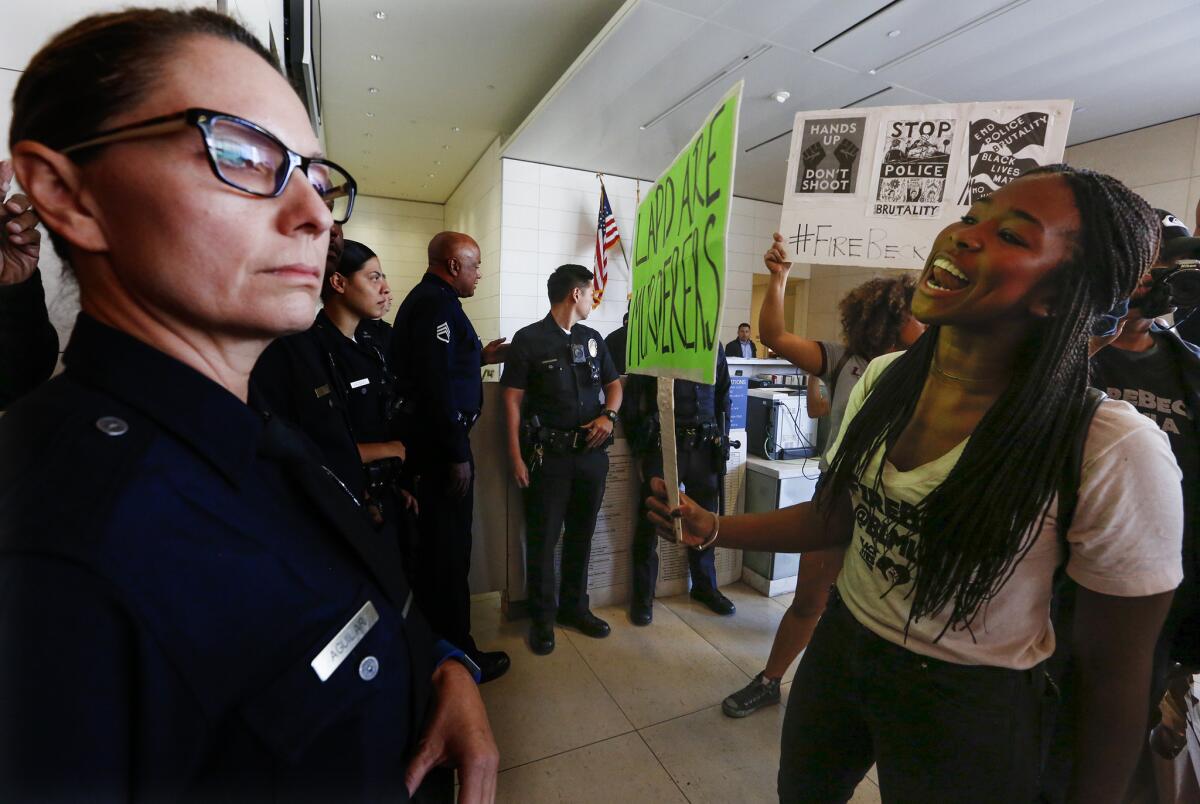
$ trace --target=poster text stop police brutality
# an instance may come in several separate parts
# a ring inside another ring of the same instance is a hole
[[[630,306],[630,321],[642,324],[629,332],[630,350],[643,359],[650,353],[666,354],[684,349],[710,351],[714,347],[722,298],[706,300],[699,289],[702,275],[719,285],[719,271],[710,248],[721,244],[713,239],[719,224],[717,213],[709,209],[721,198],[723,189],[712,181],[709,170],[717,157],[712,147],[712,129],[726,112],[724,104],[715,113],[694,143],[688,156],[682,180],[679,185],[669,176],[655,185],[645,222],[639,216],[634,271],[652,271],[650,281],[635,291]],[[662,247],[671,240],[677,243],[668,250]]]

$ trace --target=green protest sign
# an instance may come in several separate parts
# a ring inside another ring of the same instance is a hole
[[[684,379],[707,384],[714,383],[725,287],[726,250],[733,186],[738,117],[742,88],[740,81],[719,102],[692,139],[658,180],[638,207],[627,346],[628,373]]]

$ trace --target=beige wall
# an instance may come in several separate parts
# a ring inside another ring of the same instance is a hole
[[[1071,147],[1066,150],[1065,161],[1075,166],[1085,167],[1111,174],[1139,193],[1153,205],[1174,213],[1191,227],[1195,226],[1197,205],[1200,200],[1200,114]]]
[[[481,277],[474,296],[463,300],[463,305],[479,336],[485,343],[498,336],[500,312],[501,170],[498,139],[490,145],[445,204],[445,228],[469,234],[479,243],[481,255]]]
[[[351,219],[344,227],[345,237],[365,244],[377,254],[393,293],[394,305],[386,320],[393,321],[399,304],[420,279],[426,268],[426,247],[432,236],[444,228],[444,209],[442,205],[369,196],[358,196]]]
[[[806,337],[817,340],[842,341],[842,329],[837,304],[852,289],[874,277],[901,275],[907,272],[902,270],[819,265],[813,265],[808,283],[808,316],[806,329],[803,333]]]

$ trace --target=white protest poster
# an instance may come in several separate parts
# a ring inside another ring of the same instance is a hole
[[[797,114],[792,139],[780,230],[795,261],[821,264],[918,269],[924,266],[932,240],[947,224],[963,215],[972,202],[1036,167],[1061,161],[1065,149],[1073,101],[1048,100],[879,107],[866,109],[809,111]]]

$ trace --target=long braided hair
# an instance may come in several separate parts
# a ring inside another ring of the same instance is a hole
[[[985,603],[997,594],[1035,541],[1069,457],[1083,412],[1088,380],[1088,337],[1095,317],[1130,295],[1158,252],[1159,224],[1149,204],[1119,181],[1099,172],[1053,164],[1030,173],[1059,175],[1071,189],[1081,223],[1072,257],[1054,271],[1057,291],[1054,315],[1035,329],[1021,350],[1012,382],[979,422],[951,473],[918,505],[918,552],[908,625],[952,606],[945,629],[968,628]],[[912,347],[885,370],[849,425],[823,482],[818,504],[843,497],[863,478],[874,455],[899,437],[914,413],[934,355],[940,327],[932,326]],[[873,483],[882,484],[882,462]]]

